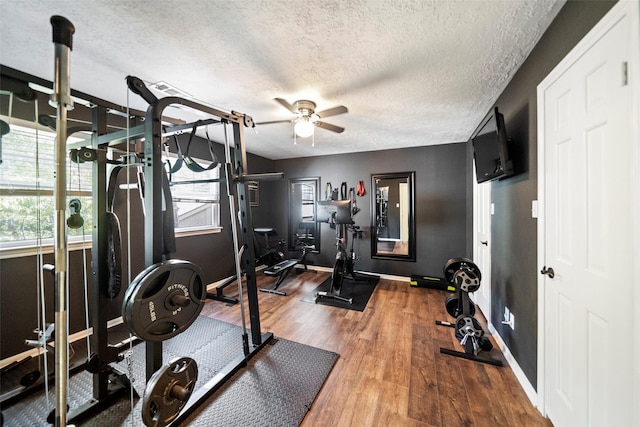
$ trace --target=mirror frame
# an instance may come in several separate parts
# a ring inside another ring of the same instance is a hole
[[[316,222],[317,212],[316,202],[320,199],[320,177],[304,177],[302,178],[290,178],[288,181],[288,205],[287,228],[287,247],[289,251],[295,251],[295,242],[290,238],[293,234],[291,218],[292,212],[292,186],[296,184],[315,183],[315,199],[313,203],[313,207],[314,217],[313,221],[314,225],[314,244],[315,248],[311,253],[320,253],[320,223]]]
[[[416,237],[415,214],[415,171],[409,172],[401,172],[378,174],[372,174],[370,191],[371,195],[371,258],[376,259],[383,259],[416,262]],[[376,199],[377,180],[386,179],[398,179],[405,178],[409,186],[409,205],[408,210],[409,214],[408,223],[408,254],[390,254],[386,253],[382,254],[378,253],[377,242]]]

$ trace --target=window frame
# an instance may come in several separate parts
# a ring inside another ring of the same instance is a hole
[[[202,201],[218,206],[212,210],[211,225],[175,227],[176,237],[182,237],[218,233],[222,231],[221,220],[221,189],[220,182],[212,183],[217,186],[217,198],[180,194],[175,197],[172,189],[172,197],[176,200],[181,200],[187,203],[194,201]],[[52,236],[0,242],[0,259],[4,259],[53,253],[54,240]],[[40,175],[40,182],[41,188],[37,189],[35,184],[31,186],[27,183],[20,183],[10,182],[6,184],[4,179],[0,184],[0,197],[37,197],[53,199],[54,192],[53,185],[47,184],[54,181],[52,175],[48,180]],[[35,144],[35,135],[55,138],[56,134],[38,123],[5,116],[0,117],[21,132],[30,132]],[[67,239],[69,251],[85,249],[90,249],[92,245],[92,227],[85,226],[84,235],[68,235]],[[91,189],[80,189],[76,188],[67,190],[68,197],[91,197],[93,193]],[[92,215],[92,208],[85,209],[83,205],[83,216]],[[83,139],[70,136],[68,144],[77,145],[73,141]],[[6,150],[3,150],[3,163],[7,161]],[[174,160],[178,157],[170,152],[168,156]],[[216,177],[220,178],[220,168],[216,168]],[[73,163],[67,158],[70,168]],[[207,160],[194,159],[203,163]]]

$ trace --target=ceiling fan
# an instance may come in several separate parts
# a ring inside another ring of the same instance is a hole
[[[275,98],[273,99],[297,116],[292,119],[272,121],[257,123],[257,125],[280,123],[294,123],[294,136],[303,137],[309,137],[314,135],[314,129],[316,126],[336,133],[342,133],[345,128],[327,123],[320,120],[326,117],[347,113],[348,109],[344,106],[338,106],[324,110],[319,112],[315,112],[316,104],[309,100],[300,100],[296,101],[292,104],[281,98]]]

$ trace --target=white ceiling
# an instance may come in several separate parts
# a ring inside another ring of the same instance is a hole
[[[148,82],[166,81],[208,105],[249,114],[257,122],[292,118],[292,114],[272,99],[279,96],[292,103],[301,98],[316,101],[318,111],[338,105],[347,105],[350,113],[327,118],[326,122],[347,128],[342,135],[316,128],[315,146],[300,138],[294,146],[290,123],[257,126],[256,131],[246,130],[247,151],[273,159],[290,158],[428,145],[466,141],[555,17],[565,0],[435,0],[331,0],[306,2],[295,0],[193,0],[185,1],[151,0],[124,1],[116,0],[0,0],[0,60],[2,64],[49,80],[53,78],[53,47],[49,17],[60,14],[71,21],[76,28],[71,56],[71,84],[74,89],[126,106],[128,100],[125,76],[134,75]],[[146,105],[137,95],[129,94],[131,108],[146,109]]]

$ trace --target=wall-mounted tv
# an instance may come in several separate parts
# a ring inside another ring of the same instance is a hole
[[[503,115],[498,110],[496,106],[483,120],[471,137],[473,147],[477,181],[479,183],[505,178],[514,174],[513,165],[509,155],[509,140],[507,136]]]

